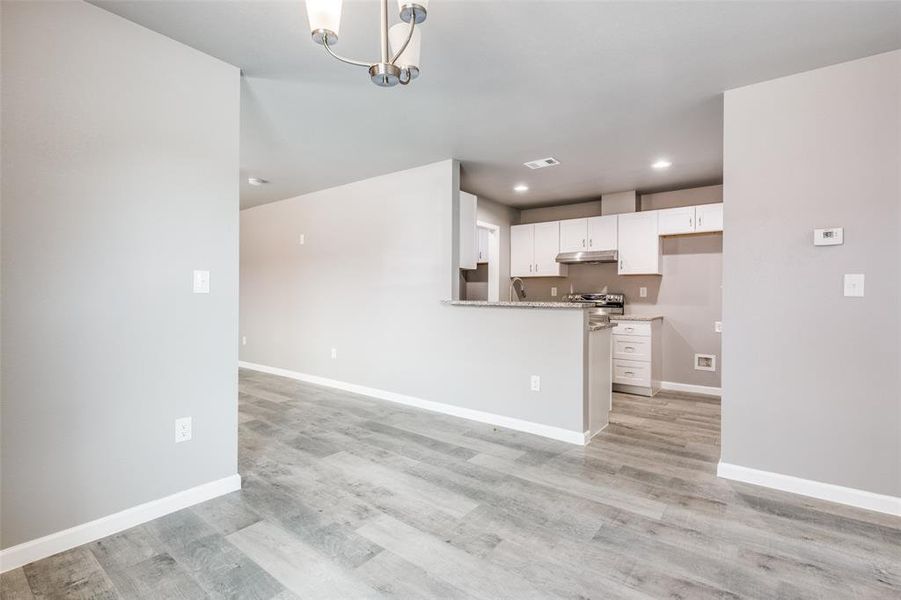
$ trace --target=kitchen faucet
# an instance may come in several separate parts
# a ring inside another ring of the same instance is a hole
[[[525,293],[524,283],[522,279],[518,277],[514,277],[511,281],[509,291],[509,301],[513,302],[513,294],[515,290],[515,285],[518,280],[520,286],[521,294],[522,299],[526,297],[526,291]],[[519,301],[520,295],[517,293],[517,301]]]

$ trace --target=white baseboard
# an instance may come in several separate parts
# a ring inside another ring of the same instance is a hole
[[[541,436],[573,444],[583,445],[587,443],[585,432],[572,431],[557,427],[532,422],[510,417],[423,399],[415,397],[327,378],[243,361],[239,361],[239,367],[333,388],[418,408]]]
[[[675,382],[661,381],[661,389],[664,390],[690,393],[722,397],[722,387],[707,386],[690,384],[679,383]]]
[[[720,462],[717,469],[718,477],[757,485],[783,491],[897,516],[901,516],[901,498],[817,481]]]
[[[113,514],[14,546],[0,550],[0,574],[27,564],[102,538],[160,517],[228,493],[241,489],[241,475],[235,474],[218,480],[210,482],[155,500],[129,508]]]

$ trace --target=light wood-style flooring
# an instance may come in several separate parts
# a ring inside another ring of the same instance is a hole
[[[747,598],[825,599],[901,598],[901,527],[899,519],[715,478],[719,453],[720,405],[711,399],[664,393],[652,399],[616,394],[610,426],[584,448],[255,372],[241,371],[239,468],[244,489],[2,575],[2,598],[237,598],[241,599],[474,598],[488,599]]]

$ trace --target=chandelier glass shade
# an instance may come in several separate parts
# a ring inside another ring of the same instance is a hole
[[[339,29],[342,10],[342,0],[305,0],[312,38],[315,43],[322,45],[329,54],[340,61],[357,66],[367,67],[372,82],[382,87],[391,87],[398,84],[407,85],[420,74],[421,33],[416,26],[426,21],[428,0],[397,0],[398,12],[401,22],[389,28],[388,21],[388,0],[380,0],[380,57],[378,61],[360,61],[347,58],[336,54],[332,48],[339,42]]]

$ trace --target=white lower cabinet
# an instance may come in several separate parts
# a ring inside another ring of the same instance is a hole
[[[511,277],[546,277],[551,276],[558,277],[567,275],[567,267],[556,262],[556,257],[559,252],[560,240],[559,221],[511,226]]]
[[[662,319],[656,319],[652,321],[615,321],[616,325],[613,330],[613,390],[647,396],[653,396],[659,391],[662,365],[662,353],[660,333]]]

